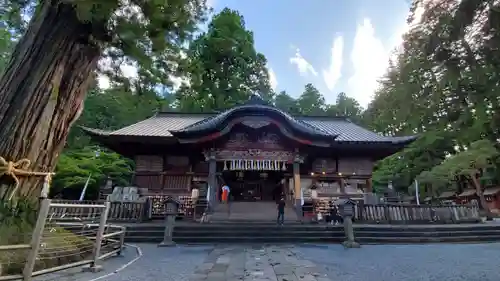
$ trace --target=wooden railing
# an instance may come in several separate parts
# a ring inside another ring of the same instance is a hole
[[[437,223],[467,223],[480,221],[479,211],[477,205],[470,204],[466,205],[435,206],[431,205],[416,205],[394,204],[389,204],[367,205],[360,204],[356,206],[354,218],[356,222],[365,223],[396,224],[411,224],[428,223],[432,222]]]
[[[109,222],[142,222],[154,219],[163,219],[165,216],[165,211],[164,202],[170,196],[166,195],[157,195],[153,196],[148,196],[145,201],[131,202],[111,202],[108,217]],[[179,207],[179,216],[184,217],[187,219],[197,219],[201,217],[206,207],[206,203],[205,200],[199,200],[194,204],[189,196],[179,196],[175,198],[182,204]]]
[[[108,214],[108,221],[113,222],[140,222],[149,220],[151,217],[150,203],[149,199],[144,201],[132,202],[110,202],[110,206]],[[49,214],[49,216],[63,220],[75,220],[73,219],[83,220],[95,217],[96,209],[71,207],[72,208],[60,208],[53,211]],[[53,200],[54,203],[78,205],[95,204],[102,204],[105,200],[91,201],[56,200]]]

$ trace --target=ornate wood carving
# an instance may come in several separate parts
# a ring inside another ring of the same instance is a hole
[[[238,132],[231,135],[228,141],[223,145],[221,149],[231,150],[232,149],[256,149],[283,150],[284,148],[281,144],[281,140],[279,136],[274,133],[262,132],[259,134],[254,136],[251,134],[243,132]]]
[[[158,172],[163,171],[163,159],[161,156],[155,155],[139,155],[135,157],[136,171],[149,171]]]
[[[339,172],[346,175],[356,174],[357,175],[371,175],[373,168],[373,161],[369,159],[363,158],[341,158],[338,162],[338,172]]]
[[[283,161],[289,163],[293,162],[295,155],[292,151],[289,151],[282,145],[280,135],[271,132],[261,131],[259,133],[253,134],[245,132],[236,132],[232,134],[227,142],[219,148],[212,151],[214,157],[218,160],[224,160],[228,161],[233,160],[266,160]],[[208,151],[204,154],[209,155]]]
[[[248,149],[246,150],[221,150],[215,151],[215,157],[219,160],[228,160],[226,161],[235,160],[271,160],[284,161],[288,163],[293,162],[295,156],[293,152],[287,151],[269,151],[257,149]]]
[[[336,173],[336,163],[335,159],[319,158],[318,158],[313,161],[312,166],[312,171],[316,173],[323,173],[321,172],[330,173]]]

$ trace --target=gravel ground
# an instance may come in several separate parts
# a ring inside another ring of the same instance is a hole
[[[500,243],[492,243],[490,244],[443,244],[421,245],[365,245],[360,249],[345,249],[338,245],[326,246],[312,246],[295,247],[294,252],[298,255],[315,263],[324,269],[331,280],[354,281],[474,281],[500,281],[500,268],[498,264],[500,257]]]

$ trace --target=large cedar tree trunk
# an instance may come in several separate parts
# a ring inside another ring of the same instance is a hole
[[[0,155],[8,161],[16,161],[23,158],[27,158],[32,161],[29,170],[46,172],[54,170],[59,154],[63,148],[71,125],[79,116],[83,108],[84,97],[93,79],[93,72],[96,68],[100,53],[99,48],[89,42],[92,31],[89,24],[84,24],[78,20],[76,13],[70,5],[58,4],[59,0],[46,0],[31,23],[26,33],[16,47],[8,66],[0,81]],[[44,177],[27,177],[22,179],[16,197],[23,196],[34,198],[39,197]],[[12,181],[4,175],[0,180],[0,200],[5,200],[13,189]]]

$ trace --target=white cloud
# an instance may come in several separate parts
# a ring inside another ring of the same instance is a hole
[[[136,79],[138,75],[138,70],[136,66],[132,63],[122,63],[119,68],[122,76],[132,80]],[[100,75],[97,77],[98,87],[102,89],[107,89],[111,86],[110,83],[110,78],[105,75]],[[110,66],[110,61],[106,59],[104,59],[100,61],[100,65],[105,69],[109,68]]]
[[[207,0],[206,3],[207,7],[209,7],[214,8],[216,4],[216,0]]]
[[[380,39],[375,36],[375,30],[369,18],[365,18],[362,23],[358,25],[354,39],[353,46],[351,51],[350,60],[352,64],[353,72],[352,76],[348,79],[348,95],[358,100],[362,106],[366,106],[371,100],[375,92],[379,86],[378,80],[384,75],[387,69],[391,53],[396,45],[401,43],[401,30],[396,38],[395,42],[391,42],[390,46],[385,47]]]
[[[323,78],[329,90],[333,90],[336,84],[341,77],[341,73],[343,60],[343,51],[344,41],[342,36],[337,36],[334,41],[332,46],[331,51],[330,65],[328,69],[323,70]]]
[[[384,75],[389,65],[389,60],[394,59],[398,52],[397,48],[403,43],[403,35],[420,23],[424,12],[424,6],[431,4],[436,0],[425,0],[420,2],[415,11],[413,20],[408,24],[405,19],[395,31],[390,39],[384,45],[380,39],[375,36],[375,29],[369,18],[365,18],[362,23],[358,25],[350,57],[354,73],[348,80],[348,94],[358,100],[362,106],[366,106],[372,99],[375,92],[379,86],[378,80]]]
[[[311,64],[304,58],[302,56],[299,49],[297,48],[294,56],[289,59],[290,63],[296,66],[301,76],[307,76],[310,74],[317,76],[318,74],[317,72]]]
[[[269,79],[271,87],[274,90],[276,90],[278,83],[276,75],[272,68],[268,66],[267,68],[268,68]]]

